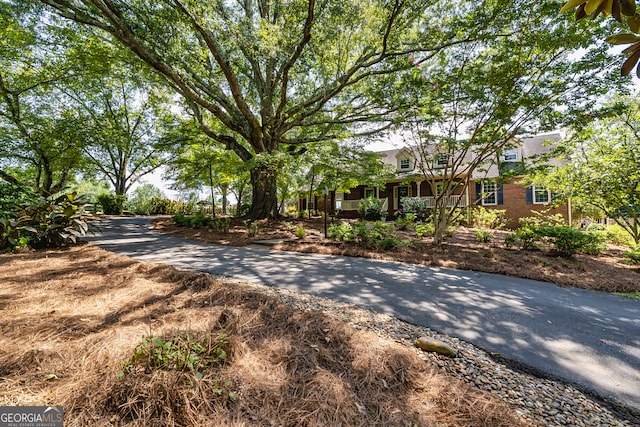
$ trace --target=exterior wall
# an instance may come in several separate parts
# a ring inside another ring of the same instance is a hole
[[[518,218],[527,217],[532,215],[531,211],[535,211],[539,212],[548,210],[550,215],[560,213],[567,221],[569,217],[568,206],[566,203],[554,209],[550,209],[551,205],[527,203],[527,188],[520,184],[516,184],[517,177],[509,182],[502,185],[502,193],[503,203],[492,206],[483,206],[487,209],[498,209],[506,211],[505,215],[508,219],[507,228],[515,228],[519,227]],[[476,183],[472,181],[470,185],[470,195],[473,200],[476,193]]]

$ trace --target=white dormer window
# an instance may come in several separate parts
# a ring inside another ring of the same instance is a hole
[[[447,154],[441,154],[436,156],[435,163],[435,168],[437,169],[441,169],[446,168],[449,162],[449,155]]]
[[[515,149],[509,149],[504,151],[503,157],[505,162],[514,162],[518,160],[518,154],[517,149],[513,148]]]
[[[403,148],[395,156],[397,164],[396,162],[397,171],[402,172],[406,172],[414,170],[415,166],[413,153],[407,148]]]

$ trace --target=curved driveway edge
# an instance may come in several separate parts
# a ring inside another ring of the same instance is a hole
[[[580,386],[598,395],[640,411],[640,301],[598,292],[560,287],[547,283],[492,274],[350,257],[274,251],[259,247],[234,247],[206,244],[154,233],[149,230],[150,218],[113,218],[97,222],[99,233],[86,239],[105,249],[147,262],[162,263],[246,281],[255,282],[344,301],[389,314],[402,320],[454,336],[555,377]]]

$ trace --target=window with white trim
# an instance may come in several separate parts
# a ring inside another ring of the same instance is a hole
[[[486,206],[497,205],[497,186],[495,182],[483,182],[481,190],[482,192],[482,198],[481,205]]]
[[[411,168],[411,159],[407,159],[409,158],[405,159],[400,159],[399,162],[399,169],[402,170],[410,170]]]
[[[549,191],[545,187],[541,186],[534,186],[533,189],[533,203],[536,204],[549,204],[551,200],[551,195]]]
[[[439,169],[446,168],[449,162],[449,155],[447,154],[441,154],[436,156],[435,163],[435,168]]]
[[[508,149],[504,151],[503,156],[505,162],[514,162],[518,160],[518,152],[516,148],[512,148],[514,149]]]

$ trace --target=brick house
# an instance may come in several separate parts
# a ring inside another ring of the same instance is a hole
[[[523,178],[517,173],[531,160],[550,151],[551,147],[547,143],[555,144],[561,140],[560,134],[554,133],[513,140],[510,148],[505,150],[494,160],[480,167],[470,175],[459,174],[456,179],[469,181],[466,188],[449,197],[448,207],[470,208],[481,205],[487,209],[505,209],[509,227],[518,227],[518,218],[531,216],[531,211],[547,211],[551,214],[560,213],[567,221],[571,219],[570,204],[565,204],[550,210],[553,195],[545,188],[537,187],[526,187],[518,182]],[[382,162],[390,164],[395,168],[396,173],[394,178],[387,181],[383,187],[377,188],[360,185],[348,191],[330,191],[327,197],[327,211],[339,217],[354,218],[359,216],[358,211],[360,200],[369,197],[383,199],[382,209],[387,212],[388,218],[393,218],[398,209],[402,207],[403,197],[416,197],[425,199],[427,206],[435,206],[435,200],[430,182],[438,179],[438,169],[444,171],[449,160],[446,155],[434,155],[432,159],[426,160],[434,162],[431,170],[434,175],[426,178],[418,164],[421,160],[412,149],[404,148],[379,152]],[[309,204],[305,195],[301,194],[298,207],[303,210],[309,208],[320,211],[324,209],[324,196],[314,196]]]

